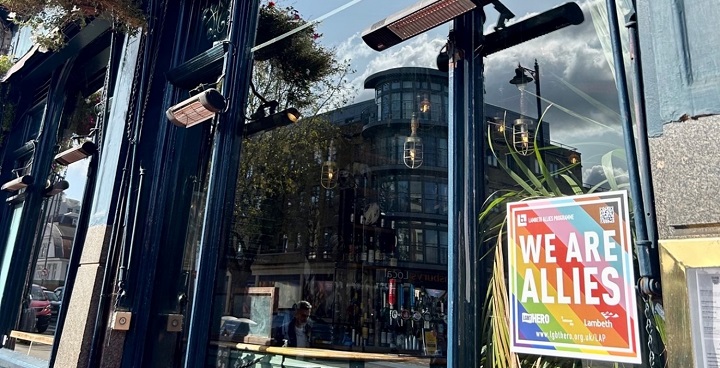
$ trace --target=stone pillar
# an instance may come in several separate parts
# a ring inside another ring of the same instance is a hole
[[[92,342],[102,284],[113,227],[114,213],[118,205],[118,195],[123,162],[121,158],[126,149],[125,124],[132,95],[132,89],[140,42],[139,36],[126,37],[122,52],[109,115],[104,134],[104,140],[100,152],[96,186],[91,209],[82,208],[91,211],[88,229],[72,293],[65,303],[68,311],[60,338],[55,364],[56,367],[87,367],[90,347]],[[116,331],[105,338],[103,357],[103,367],[119,366],[123,350],[124,333]]]
[[[649,138],[659,239],[670,239],[720,236],[720,206],[717,199],[720,192],[720,151],[717,146],[720,136],[720,114],[678,122],[663,124],[663,135]]]

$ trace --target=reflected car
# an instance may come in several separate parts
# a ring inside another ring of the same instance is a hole
[[[60,286],[54,289],[54,292],[60,301],[64,300],[63,299],[64,293],[64,286]]]
[[[35,328],[37,332],[42,333],[48,329],[52,312],[51,304],[47,297],[40,286],[33,284],[29,296],[30,302],[28,306],[34,310],[36,319]]]
[[[43,290],[43,291],[51,305],[51,311],[52,317],[57,317],[58,314],[62,303],[57,294],[56,295],[53,291],[47,290]]]

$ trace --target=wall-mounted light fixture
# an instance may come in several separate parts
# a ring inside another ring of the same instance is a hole
[[[568,158],[569,162],[574,165],[580,163],[580,157],[578,153],[576,152],[571,152]]]
[[[280,127],[296,123],[300,118],[301,116],[298,110],[294,108],[289,108],[267,116],[255,114],[252,116],[258,120],[253,120],[245,124],[244,136],[250,136],[260,132],[271,130]]]
[[[86,141],[81,144],[64,151],[57,154],[54,159],[58,164],[66,166],[95,154],[97,152],[97,148],[96,144],[91,141]]]
[[[24,175],[17,178],[7,182],[5,184],[4,183],[0,189],[6,191],[10,191],[10,192],[19,190],[33,184],[35,179],[30,175]]]
[[[406,139],[404,146],[404,164],[411,169],[419,168],[423,163],[423,143],[421,138],[417,136],[417,130],[419,126],[419,123],[415,114],[413,113],[411,120],[411,134]]]
[[[225,110],[226,106],[225,99],[220,92],[212,88],[203,91],[169,108],[166,112],[167,119],[177,126],[189,128],[212,118],[217,113]]]
[[[69,182],[65,180],[59,180],[52,184],[48,181],[43,191],[43,195],[47,197],[53,196],[60,193],[69,188]]]
[[[520,118],[515,120],[513,126],[513,146],[516,152],[522,155],[527,156],[533,153],[533,143],[531,139],[530,132],[530,125],[532,124],[532,120],[524,118]]]

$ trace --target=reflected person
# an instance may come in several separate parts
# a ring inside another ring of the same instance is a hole
[[[312,309],[312,305],[306,301],[299,301],[296,305],[293,319],[290,322],[278,327],[274,329],[272,334],[275,344],[279,346],[296,347],[305,348],[310,346],[310,326],[308,322]]]

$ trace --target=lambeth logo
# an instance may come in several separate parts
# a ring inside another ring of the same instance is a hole
[[[517,217],[517,222],[519,227],[523,227],[527,225],[527,215],[525,214],[519,214]]]
[[[521,319],[522,318],[522,323],[535,324],[549,324],[550,322],[550,318],[548,314],[528,313],[522,313]]]

